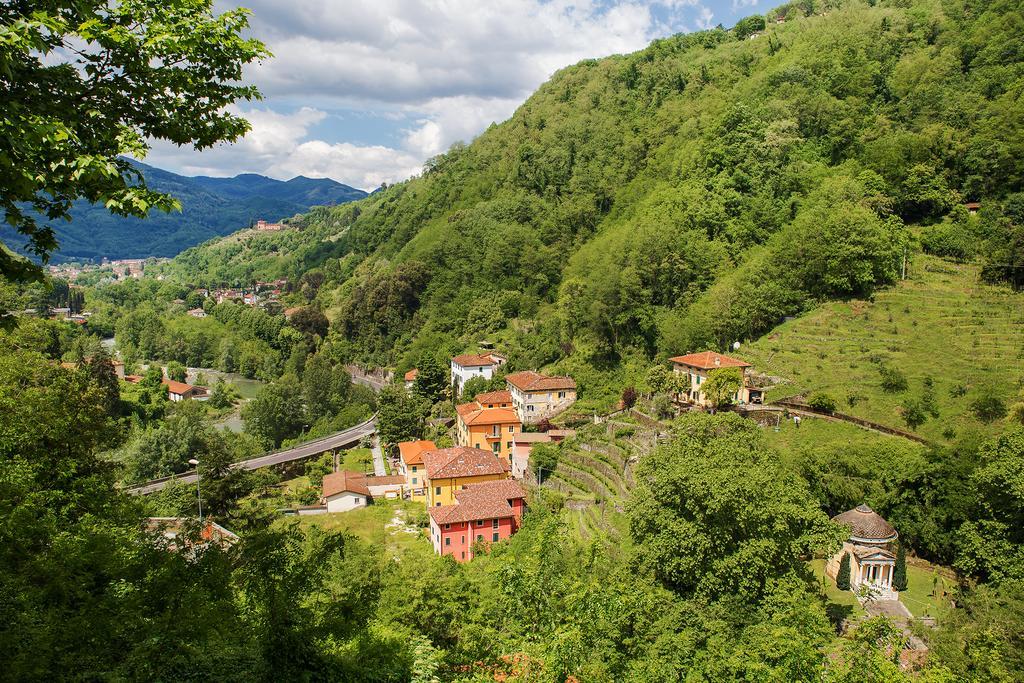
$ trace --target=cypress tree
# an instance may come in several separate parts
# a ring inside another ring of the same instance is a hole
[[[893,576],[892,587],[895,591],[902,592],[907,589],[908,581],[906,566],[906,556],[904,547],[900,543],[897,553]]]
[[[841,590],[849,590],[851,586],[850,582],[851,574],[851,567],[850,558],[848,553],[844,553],[841,559],[840,566],[836,578],[836,586]]]

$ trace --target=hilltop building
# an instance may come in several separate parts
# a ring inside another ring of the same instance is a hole
[[[577,400],[577,386],[572,378],[565,376],[549,376],[533,371],[523,371],[510,374],[505,378],[515,411],[524,424],[533,424],[555,416],[570,407]]]
[[[455,397],[460,396],[466,381],[475,377],[482,377],[489,380],[493,378],[495,370],[508,360],[503,356],[494,352],[488,352],[482,355],[474,354],[466,354],[455,356],[451,361],[451,381]]]
[[[689,376],[688,388],[681,392],[682,399],[686,402],[702,406],[709,406],[710,402],[703,392],[702,387],[713,371],[724,368],[738,368],[742,376],[742,386],[733,396],[733,402],[740,404],[762,404],[764,390],[753,386],[750,371],[751,365],[744,361],[711,351],[702,352],[670,358],[674,373]]]
[[[429,509],[446,505],[453,505],[457,502],[455,492],[471,484],[508,479],[510,468],[506,459],[501,458],[486,450],[462,446],[425,451],[422,455],[426,471],[427,482],[427,492],[426,503]]]
[[[167,387],[169,400],[175,402],[192,399],[203,400],[208,399],[207,387],[196,386],[174,380],[164,377],[161,383]]]
[[[256,221],[254,229],[260,231],[279,231],[283,230],[287,227],[280,223],[269,223],[266,221],[261,219]]]
[[[508,392],[492,392],[488,394],[480,394],[473,402],[457,405],[456,436],[457,445],[488,450],[511,465],[514,436],[522,431],[522,423],[517,413],[509,407],[498,407],[502,403],[492,399],[505,397],[493,395]],[[491,397],[491,402],[480,401]]]
[[[525,491],[516,481],[502,480],[471,484],[455,492],[455,503],[430,508],[430,536],[437,555],[451,555],[457,562],[471,561],[476,553],[492,544],[508,538],[518,531],[522,522],[522,515],[526,508]]]
[[[404,373],[404,385],[407,390],[412,391],[416,379],[418,375],[418,369],[414,368]]]
[[[899,595],[891,588],[895,564],[895,557],[892,548],[898,537],[897,531],[882,517],[864,503],[857,507],[833,517],[833,521],[848,528],[850,533],[841,550],[828,560],[825,571],[832,579],[836,578],[844,554],[849,554],[851,573],[851,589],[856,590],[863,585],[869,585],[878,590],[882,599],[896,599]]]

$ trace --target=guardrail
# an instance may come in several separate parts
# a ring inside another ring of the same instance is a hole
[[[827,412],[816,410],[808,405],[786,400],[778,400],[758,407],[762,409],[772,410],[773,406],[808,414],[848,422],[869,429],[890,435],[897,436],[926,445],[932,444],[929,440],[921,436],[905,430],[884,425],[860,418],[837,412]]]
[[[244,467],[248,463],[312,446],[315,447],[319,444],[330,441],[349,432],[358,431],[369,426],[376,420],[376,413],[368,419],[354,426],[330,435],[288,447],[274,450],[253,458],[232,463],[231,467],[235,468]],[[152,486],[169,482],[175,480],[196,475],[196,469],[191,469],[182,472],[134,484],[124,487],[127,492],[134,492]],[[353,439],[361,439],[364,435],[359,435]],[[330,448],[337,447],[341,444],[334,444]],[[265,467],[277,463],[268,463]]]

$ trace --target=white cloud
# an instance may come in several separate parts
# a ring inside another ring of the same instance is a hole
[[[617,0],[457,0],[245,0],[252,13],[252,33],[265,41],[275,57],[248,69],[246,76],[264,91],[266,107],[246,110],[254,129],[241,143],[196,154],[163,145],[155,149],[150,161],[158,165],[170,163],[180,171],[230,174],[248,170],[281,177],[297,174],[327,176],[366,189],[416,174],[425,159],[448,148],[454,140],[470,141],[491,122],[505,120],[525,98],[557,70],[585,58],[633,51],[644,47],[655,36],[671,32],[654,11],[658,6],[672,17],[671,24],[678,25],[680,12],[698,13],[699,26],[710,27],[713,14],[695,0]],[[389,112],[376,118],[393,118],[400,134],[390,146],[334,142],[321,126],[311,135],[311,129],[326,120],[325,109],[336,108]]]

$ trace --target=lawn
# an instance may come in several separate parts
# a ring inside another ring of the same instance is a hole
[[[900,598],[915,617],[921,617],[928,616],[941,618],[950,611],[949,599],[942,597],[943,593],[951,593],[955,585],[955,582],[938,574],[934,569],[909,565],[907,567],[908,583],[907,590],[900,594]]]
[[[827,601],[826,610],[831,618],[837,621],[836,617],[844,618],[864,616],[865,612],[852,592],[838,589],[834,581],[826,575],[824,570],[826,562],[823,558],[810,561],[809,565],[817,581],[818,585]]]
[[[909,448],[919,449],[923,446],[902,438],[883,434],[858,427],[853,424],[814,418],[804,418],[798,429],[791,420],[782,419],[780,414],[777,432],[775,426],[768,426],[763,429],[767,443],[784,454],[799,450],[806,447],[829,446],[861,446],[895,439]]]
[[[908,280],[876,294],[872,301],[853,300],[826,304],[780,326],[762,338],[746,346],[737,354],[753,364],[756,371],[782,378],[786,382],[769,392],[768,400],[821,391],[828,393],[839,403],[839,411],[888,425],[906,428],[901,404],[922,397],[925,378],[932,378],[939,416],[930,418],[915,431],[938,442],[971,431],[991,432],[998,425],[985,425],[974,416],[970,403],[989,390],[1010,403],[1015,399],[1024,376],[1024,294],[978,282],[978,266],[952,263],[919,254],[914,259]],[[888,393],[881,388],[879,361],[901,370],[910,385],[905,392]]]
[[[351,471],[369,473],[373,473],[374,470],[371,451],[367,448],[354,448],[343,451],[343,459],[341,465],[341,469]]]
[[[368,506],[344,512],[304,516],[298,516],[300,527],[318,526],[324,529],[346,531],[371,544],[385,547],[396,554],[417,553],[432,554],[432,549],[424,529],[415,534],[406,530],[406,525],[391,525],[392,520],[403,519],[411,522],[424,507],[422,503],[393,500],[379,500]],[[294,520],[296,517],[289,517],[285,520]]]

